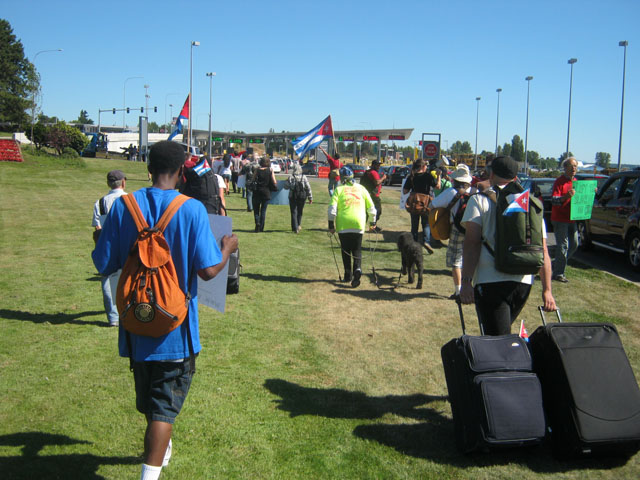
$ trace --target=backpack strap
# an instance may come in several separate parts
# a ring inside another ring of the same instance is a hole
[[[140,232],[149,227],[149,226],[141,212],[138,204],[132,192],[131,194],[126,194],[121,197],[125,204],[137,228],[138,232]]]
[[[190,197],[180,194],[176,197],[175,197],[166,209],[156,225],[155,226],[160,232],[164,232],[164,230],[174,215],[178,210]]]
[[[490,188],[477,193],[486,197],[497,206],[497,193],[491,186]],[[491,256],[495,257],[495,253],[493,249],[489,245],[486,239],[483,236],[482,243],[487,249],[491,255]],[[496,213],[497,216],[497,210]]]
[[[99,202],[99,205],[100,215],[105,215],[108,213],[106,207],[106,197],[102,197]]]

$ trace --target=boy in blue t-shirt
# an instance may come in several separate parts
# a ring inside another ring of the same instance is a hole
[[[171,452],[171,438],[172,426],[188,392],[193,374],[187,328],[189,329],[194,355],[200,351],[197,293],[197,275],[204,280],[211,280],[223,269],[231,253],[237,249],[239,239],[234,235],[223,237],[220,250],[210,229],[207,212],[201,202],[191,199],[181,206],[165,229],[164,236],[169,246],[181,289],[191,295],[187,320],[179,327],[166,335],[156,338],[130,334],[131,352],[127,344],[127,333],[119,326],[119,354],[132,359],[136,393],[136,408],[147,417],[147,427],[144,440],[145,450],[141,479],[158,479],[162,466],[167,465]],[[148,170],[152,176],[152,186],[133,193],[143,215],[151,227],[157,223],[167,207],[179,193],[174,189],[183,173],[184,151],[179,144],[169,141],[155,143],[150,149]],[[118,199],[113,205],[103,226],[103,230],[92,256],[95,266],[101,274],[106,275],[122,268],[137,237],[136,226],[122,199]]]

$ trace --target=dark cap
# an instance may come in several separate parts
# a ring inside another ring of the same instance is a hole
[[[382,164],[381,163],[379,160],[375,159],[371,162],[371,166],[378,165]]]
[[[120,170],[111,170],[107,175],[107,181],[110,182],[114,182],[119,180],[126,179],[125,173]]]
[[[516,177],[518,172],[519,167],[517,162],[513,158],[509,156],[501,156],[494,158],[491,164],[491,170],[495,175],[504,179],[510,180]]]

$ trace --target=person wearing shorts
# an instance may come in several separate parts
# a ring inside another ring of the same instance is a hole
[[[231,253],[237,249],[238,241],[235,235],[223,237],[219,249],[211,230],[206,209],[200,201],[190,198],[180,207],[166,227],[163,234],[175,266],[180,290],[190,295],[187,317],[183,323],[171,332],[156,338],[127,332],[120,322],[118,343],[120,356],[130,358],[130,368],[134,373],[137,409],[145,415],[147,422],[141,478],[145,480],[156,480],[172,454],[171,436],[173,425],[187,395],[195,369],[195,359],[201,348],[199,333],[197,292],[197,277],[207,280],[214,278],[224,267]],[[162,140],[150,148],[148,169],[152,176],[152,186],[136,191],[133,195],[147,223],[154,227],[170,203],[179,195],[175,188],[183,173],[185,155],[180,143]],[[113,204],[102,227],[102,231],[92,255],[93,263],[101,274],[108,275],[122,267],[138,235],[136,226],[122,198],[118,198]]]

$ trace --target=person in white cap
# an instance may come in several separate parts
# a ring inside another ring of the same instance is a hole
[[[446,207],[454,203],[450,208],[450,220],[451,228],[446,255],[446,266],[452,269],[452,275],[454,286],[454,293],[448,298],[455,299],[459,297],[461,286],[461,280],[463,249],[465,230],[460,222],[470,196],[476,192],[475,188],[471,186],[472,177],[467,166],[463,164],[458,166],[451,176],[453,182],[453,186],[444,190],[432,201],[432,208]]]

